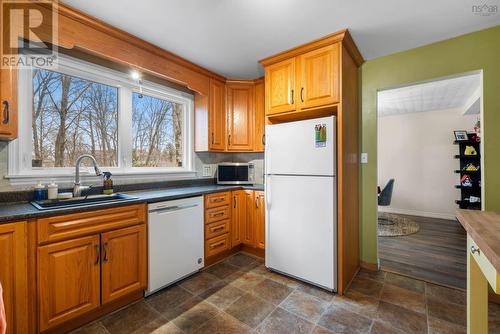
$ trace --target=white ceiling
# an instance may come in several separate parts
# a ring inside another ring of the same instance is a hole
[[[470,75],[419,84],[409,86],[395,89],[386,90],[378,92],[377,101],[377,111],[379,117],[410,113],[454,109],[458,109],[463,113],[475,113],[479,111],[479,102],[477,102],[480,96],[480,74]]]
[[[68,0],[63,1],[102,20],[224,76],[234,78],[254,78],[263,74],[262,69],[257,61],[265,57],[342,29],[348,28],[366,60],[434,42],[500,24],[500,13],[488,17],[472,14],[472,5],[487,3],[491,5],[500,5],[500,0],[479,1],[475,0],[379,0],[373,1],[351,0]]]

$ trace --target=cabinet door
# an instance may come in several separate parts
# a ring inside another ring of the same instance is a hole
[[[256,247],[258,248],[265,249],[265,207],[264,192],[260,191],[255,191],[255,212],[254,216],[256,235]]]
[[[255,115],[254,104],[255,103],[254,86],[252,83],[227,83],[226,88],[227,93],[226,97],[227,109],[227,130],[228,132],[227,151],[253,151],[254,129],[254,119]]]
[[[231,246],[233,247],[237,246],[241,244],[244,236],[243,231],[246,221],[246,209],[245,192],[242,190],[232,191],[231,222],[232,222],[230,232],[231,230]]]
[[[60,242],[44,246],[38,248],[38,291],[40,310],[40,330],[43,331],[97,308],[100,304],[100,271],[99,248],[99,235],[95,235],[67,241]]]
[[[12,68],[0,69],[0,98],[1,102],[0,109],[0,139],[11,140],[17,138],[17,109],[18,105],[17,88],[18,87],[17,80],[17,70]]]
[[[146,240],[145,225],[132,226],[134,227],[125,228],[104,233],[101,235],[102,241],[101,258],[102,256],[102,304],[107,303],[135,291],[146,288],[147,265],[146,252]]]
[[[300,69],[300,82],[298,85],[297,99],[301,109],[325,106],[339,102],[339,42],[307,53],[298,57]]]
[[[28,325],[27,316],[28,307],[27,306],[27,261],[26,226],[26,222],[18,222],[9,224],[0,225],[0,280],[3,290],[3,299],[6,313],[7,329],[8,334],[28,332],[27,325]]]
[[[252,190],[244,190],[245,208],[245,217],[242,231],[243,235],[242,239],[242,243],[251,247],[255,247],[255,233],[254,214],[255,210],[254,191]]]
[[[209,113],[208,115],[209,129],[209,150],[225,150],[226,146],[226,121],[225,98],[225,83],[212,79],[210,79]]]
[[[261,80],[255,83],[255,102],[254,133],[254,151],[259,152],[263,152],[265,144],[265,95],[264,82],[265,81]]]
[[[266,115],[274,114],[292,111],[296,108],[295,101],[296,103],[295,74],[295,57],[287,60],[265,67],[265,88],[266,96],[265,100],[266,106]]]

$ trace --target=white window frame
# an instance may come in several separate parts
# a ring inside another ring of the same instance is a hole
[[[132,181],[148,181],[188,178],[196,176],[193,166],[194,156],[194,101],[192,95],[164,86],[146,81],[142,81],[142,94],[153,97],[167,100],[182,104],[184,108],[183,129],[183,162],[182,167],[132,167],[132,92],[139,92],[139,85],[126,74],[70,57],[59,55],[57,72],[108,85],[118,89],[118,140],[117,167],[110,167],[102,166],[103,170],[112,172],[114,180]],[[18,138],[9,144],[9,162],[7,179],[14,185],[32,185],[39,181],[46,182],[53,180],[61,184],[71,184],[74,179],[74,167],[32,167],[32,102],[33,96],[32,87],[32,69],[19,69],[18,76],[19,93],[18,102]],[[100,178],[92,175],[92,171],[82,167],[81,175],[84,182],[97,182]]]

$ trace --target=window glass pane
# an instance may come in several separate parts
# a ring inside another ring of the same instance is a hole
[[[184,109],[182,104],[137,93],[133,93],[132,119],[133,131],[132,167],[182,167],[183,160],[182,125],[184,121]]]
[[[90,154],[95,157],[99,165],[108,167],[117,166],[117,145],[118,107],[118,88],[76,77],[41,69],[33,69],[33,87],[32,138],[33,144],[32,167],[73,167],[78,157],[83,154]]]

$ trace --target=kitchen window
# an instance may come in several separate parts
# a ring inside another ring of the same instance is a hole
[[[19,70],[19,138],[9,144],[9,178],[12,184],[32,184],[36,181],[52,179],[69,183],[73,178],[75,162],[81,154],[92,154],[103,169],[111,171],[116,177],[126,179],[151,179],[195,176],[192,170],[193,116],[193,96],[159,84],[131,79],[129,75],[65,56],[59,56],[58,68],[54,70],[35,68]],[[83,167],[83,177],[96,178],[89,173],[87,177]]]

